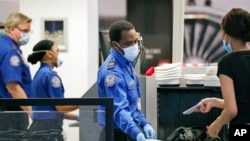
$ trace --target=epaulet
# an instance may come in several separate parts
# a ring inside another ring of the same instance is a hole
[[[12,50],[17,50],[17,47],[13,45],[11,47]]]
[[[110,62],[108,64],[107,68],[110,69],[115,67],[115,59],[114,59],[110,60]]]

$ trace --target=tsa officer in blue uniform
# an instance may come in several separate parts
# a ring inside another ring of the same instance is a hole
[[[127,21],[121,20],[123,21],[117,21],[112,24],[109,31],[109,35],[112,48],[109,55],[105,61],[101,66],[98,72],[98,91],[99,97],[106,97],[113,98],[114,102],[114,141],[145,141],[147,137],[148,139],[152,139],[156,138],[155,131],[145,117],[140,108],[140,99],[141,95],[140,86],[138,79],[134,71],[133,67],[133,63],[139,52],[138,41],[138,37],[133,24]],[[104,114],[100,113],[98,118],[101,125],[105,125],[105,121]],[[99,106],[100,110],[104,110],[105,107]]]
[[[29,68],[23,56],[20,46],[24,45],[28,43],[30,37],[31,23],[31,19],[25,15],[21,13],[11,13],[5,23],[5,34],[0,39],[0,98],[11,98],[15,99],[24,98],[24,99],[29,97],[31,93],[31,82],[32,82]],[[5,106],[0,106],[0,111],[24,111],[26,112],[10,113],[6,112],[0,114],[0,131],[6,131],[12,129],[22,131],[26,131],[29,124],[28,119],[28,114],[32,115],[31,114],[31,106],[17,106],[13,107]]]
[[[52,69],[55,67],[59,67],[62,65],[62,61],[59,56],[59,50],[57,44],[50,40],[42,40],[36,44],[33,49],[33,53],[28,56],[28,60],[31,64],[35,64],[39,61],[41,64],[33,79],[32,86],[32,93],[31,98],[64,98],[64,89],[62,81],[60,77],[57,72]],[[29,129],[30,135],[34,135],[34,133],[40,133],[40,135],[31,136],[31,140],[35,141],[40,140],[44,137],[44,140],[51,140],[63,141],[62,133],[63,129],[62,130],[63,124],[63,119],[78,120],[78,116],[74,114],[68,113],[69,112],[78,109],[78,106],[61,106],[54,105],[50,106],[32,106],[33,113],[32,117],[33,121]],[[47,136],[42,136],[43,133]],[[47,110],[49,112],[43,112]]]

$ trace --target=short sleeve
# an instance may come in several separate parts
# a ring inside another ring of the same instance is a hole
[[[64,89],[61,78],[57,75],[54,75],[50,76],[50,77],[48,81],[50,81],[46,84],[48,84],[49,94],[51,98],[64,98]]]
[[[232,64],[229,57],[224,57],[218,64],[218,70],[217,75],[219,78],[220,73],[221,74],[225,75],[231,78],[233,78],[233,69]]]
[[[14,51],[9,51],[5,56],[3,59],[3,62],[1,71],[5,85],[6,84],[9,82],[17,82],[21,83],[22,79],[22,59],[18,53]]]

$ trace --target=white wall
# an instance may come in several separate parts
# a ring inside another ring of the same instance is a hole
[[[19,0],[10,0],[12,1],[8,0],[0,0],[0,12],[1,10],[0,15],[0,26],[2,22],[3,24],[9,15],[9,13],[15,12],[19,12]]]
[[[98,0],[20,0],[20,12],[25,14],[32,18],[32,29],[33,31],[30,42],[25,46],[22,47],[25,56],[31,53],[33,47],[37,42],[41,40],[41,18],[67,18],[68,24],[68,51],[60,53],[61,56],[64,61],[63,65],[56,70],[61,77],[65,88],[65,97],[79,97],[83,95],[86,90],[96,81],[96,77],[98,66]],[[32,77],[40,65],[40,64],[30,65]]]
[[[99,16],[102,17],[106,17],[104,18],[110,17],[108,18],[113,17],[126,17],[127,15],[127,0],[101,0],[97,1],[99,2]]]

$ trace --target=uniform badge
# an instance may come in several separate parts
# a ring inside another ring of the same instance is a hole
[[[115,75],[111,74],[110,74],[106,77],[105,82],[105,86],[109,87],[113,86],[116,82],[117,78]]]
[[[55,88],[57,88],[61,87],[61,82],[59,78],[60,77],[54,76],[53,76],[51,80],[51,86]]]
[[[15,67],[19,66],[20,64],[20,60],[18,56],[16,55],[12,55],[10,58],[10,64]]]
[[[129,86],[134,86],[134,81],[132,79],[129,83]]]

